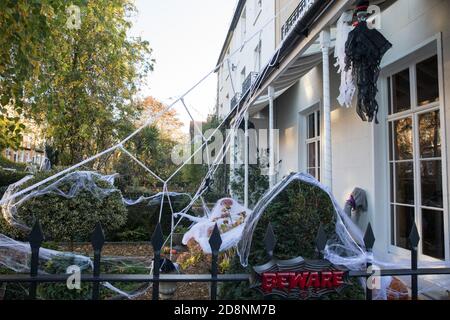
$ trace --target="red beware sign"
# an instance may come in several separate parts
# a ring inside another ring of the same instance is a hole
[[[344,285],[345,285],[344,278],[344,271],[338,271],[310,272],[307,271],[303,272],[292,272],[262,273],[262,282],[261,287],[264,293],[271,293],[274,289],[285,290],[292,290],[297,288],[301,290],[312,288],[315,289],[336,289]]]
[[[319,298],[332,293],[340,293],[348,284],[346,271],[332,264],[326,260],[306,260],[300,257],[290,260],[272,260],[268,263],[264,265],[253,267],[255,274],[253,281],[252,287],[260,292],[265,296],[276,296],[287,299],[301,299],[305,300]]]

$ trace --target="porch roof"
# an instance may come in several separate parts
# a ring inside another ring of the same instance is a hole
[[[321,53],[313,53],[307,52],[315,43],[322,30],[331,25],[337,20],[342,13],[350,8],[355,0],[316,0],[310,9],[297,22],[285,39],[280,45],[272,61],[264,67],[255,84],[256,89],[251,97],[248,92],[244,93],[238,104],[234,107],[234,111],[229,116],[229,120],[232,120],[237,111],[248,104],[252,107],[250,112],[255,112],[264,107],[268,100],[267,91],[269,86],[274,86],[276,94],[275,97],[279,96],[303,76],[310,70],[322,61],[322,57]]]

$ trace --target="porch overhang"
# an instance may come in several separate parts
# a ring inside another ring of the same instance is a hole
[[[260,108],[263,103],[268,104],[264,101],[269,86],[276,88],[276,95],[280,95],[312,68],[320,63],[322,59],[321,54],[309,54],[308,50],[316,41],[323,30],[335,23],[343,12],[351,8],[356,0],[316,0],[313,5],[305,15],[297,21],[291,32],[287,36],[280,45],[276,61],[271,61],[261,72],[256,82],[252,97],[248,92],[242,96],[240,101],[234,108],[234,112],[230,113],[228,120],[231,121],[239,110],[245,106],[250,106],[250,112],[255,112]]]

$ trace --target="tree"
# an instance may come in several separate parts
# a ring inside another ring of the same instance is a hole
[[[66,27],[68,16],[65,1],[40,0],[32,2],[37,4],[29,5],[27,1],[7,1],[3,5],[6,11],[0,15],[1,32],[12,38],[17,34],[18,40],[6,50],[2,49],[2,56],[8,56],[5,63],[0,66],[1,78],[10,82],[0,84],[3,101],[13,101],[14,109],[36,120],[38,124],[45,126],[46,135],[52,137],[52,144],[60,153],[60,164],[67,165],[78,162],[86,156],[99,152],[118,140],[124,123],[129,121],[139,114],[139,108],[133,98],[145,76],[152,68],[151,51],[148,43],[138,38],[131,39],[126,35],[132,25],[128,18],[136,11],[131,0],[73,1],[80,9],[80,29]],[[5,25],[18,16],[18,23],[13,23],[15,30]],[[29,36],[22,34],[31,31]],[[28,17],[32,18],[32,22],[27,21]]]
[[[41,0],[37,1],[15,0],[1,0],[0,5],[0,141],[0,148],[11,147],[17,147],[17,141],[21,141],[19,126],[19,117],[23,111],[26,94],[24,88],[27,81],[37,80],[40,72],[39,64],[42,57],[43,49],[50,36],[52,17],[55,13],[63,13],[65,8],[65,0]],[[13,111],[15,115],[6,120],[6,114]],[[12,106],[13,110],[6,109]]]
[[[148,119],[153,117],[156,121],[149,124],[125,144],[124,147],[143,164],[153,172],[163,179],[167,179],[178,167],[171,160],[170,155],[176,144],[180,143],[182,122],[177,117],[176,111],[172,110],[162,113],[160,113],[168,107],[152,97],[148,97],[137,103],[142,115],[129,123],[127,128],[123,128],[124,132],[130,133],[145,124]],[[114,161],[114,167],[115,171],[120,173],[120,186],[123,191],[131,190],[138,191],[142,189],[153,192],[162,191],[162,184],[149,173],[144,170],[140,165],[133,161],[126,154],[120,153]],[[157,121],[155,117],[161,114],[162,116]]]
[[[0,151],[6,148],[10,147],[14,148],[18,148],[22,140],[22,133],[25,126],[19,122],[18,118],[5,116],[6,115],[0,115]]]

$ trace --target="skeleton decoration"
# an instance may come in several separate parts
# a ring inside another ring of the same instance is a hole
[[[345,51],[346,55],[346,70],[353,69],[353,76],[357,89],[357,112],[363,121],[366,121],[378,123],[377,117],[378,109],[378,104],[376,100],[376,96],[378,91],[377,84],[380,71],[380,64],[385,53],[393,46],[378,30],[368,27],[367,20],[368,15],[367,10],[369,5],[369,1],[360,1],[358,5],[356,13],[357,19],[355,29],[350,32],[346,45]]]

